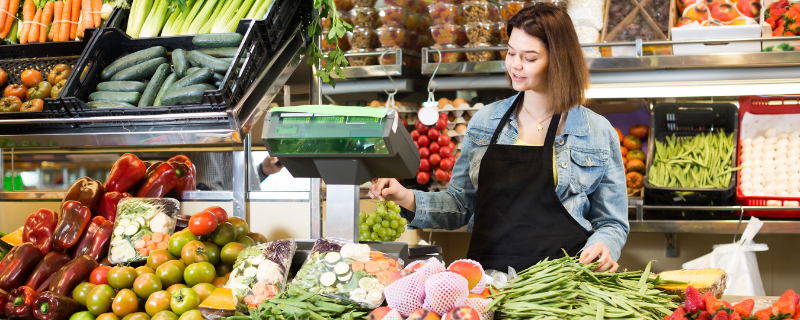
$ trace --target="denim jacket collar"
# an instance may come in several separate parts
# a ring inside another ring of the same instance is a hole
[[[579,136],[584,136],[588,134],[589,130],[588,117],[586,113],[587,112],[585,108],[581,106],[577,106],[569,111],[566,121],[563,134]],[[516,95],[505,100],[495,109],[491,117],[492,120],[502,119],[502,118],[517,98],[521,92]],[[517,129],[516,115],[513,113],[509,120],[509,122],[514,129]]]

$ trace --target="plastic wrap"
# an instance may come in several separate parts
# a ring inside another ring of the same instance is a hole
[[[350,66],[362,66],[377,65],[377,56],[367,56],[365,57],[347,57],[348,62]],[[345,53],[364,53],[371,52],[371,48],[370,50],[361,48],[363,49],[353,49]]]
[[[604,5],[605,1],[601,0],[572,0],[569,5],[567,10],[575,26],[585,26],[594,28],[600,31],[603,27]]]
[[[438,24],[461,24],[463,21],[463,12],[459,5],[451,4],[433,4],[428,6],[430,16],[431,16],[433,23]]]
[[[108,256],[110,263],[119,264],[145,261],[151,251],[158,249],[167,249],[169,237],[174,231],[179,211],[179,201],[169,198],[124,198],[118,203],[117,216],[115,223]]]
[[[376,9],[371,7],[356,7],[349,11],[349,18],[353,26],[356,27],[373,28],[379,25],[379,18],[378,13]]]
[[[505,20],[509,20],[520,11],[526,7],[531,6],[529,2],[521,0],[514,0],[510,1],[505,1],[500,4],[500,11],[501,17]]]
[[[285,290],[290,267],[297,246],[293,239],[283,239],[246,248],[240,252],[235,263],[229,279],[225,287],[231,289],[237,301],[237,309],[242,311],[258,307],[263,301],[274,297]]]
[[[450,44],[462,45],[466,43],[466,34],[463,27],[458,25],[450,24],[445,24],[441,25],[436,25],[431,28],[431,32],[434,40],[436,43],[441,45]]]
[[[448,63],[464,61],[465,59],[465,54],[462,52],[454,52],[450,53],[441,53],[441,63]],[[458,49],[462,47],[452,44],[437,44],[432,47],[442,50],[443,49]],[[440,59],[439,51],[433,50],[429,50],[429,54],[433,59],[433,61],[438,63]]]
[[[376,308],[384,302],[384,290],[395,273],[403,267],[403,261],[398,258],[376,251],[371,250],[367,244],[357,244],[331,239],[322,238],[317,241],[309,257],[304,263],[293,280],[293,284],[310,292],[317,292],[322,295],[346,303],[351,303],[370,308]]]
[[[407,34],[407,30],[402,28],[388,27],[381,27],[377,32],[381,45],[385,47],[402,47],[406,40]]]

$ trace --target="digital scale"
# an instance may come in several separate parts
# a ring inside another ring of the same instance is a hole
[[[395,109],[331,106],[314,106],[280,107],[271,109],[265,119],[262,139],[271,156],[276,157],[294,177],[321,178],[327,185],[326,193],[327,205],[325,224],[325,237],[359,242],[359,186],[374,178],[414,178],[420,163],[420,154],[408,132],[403,126]],[[377,249],[395,254],[407,261],[409,256],[424,255],[430,253],[441,253],[441,246],[414,247],[410,254],[408,244],[393,242],[370,243]]]

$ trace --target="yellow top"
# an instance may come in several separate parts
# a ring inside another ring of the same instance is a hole
[[[553,150],[554,155],[553,156],[553,167],[554,185],[557,185],[558,181],[557,172],[555,164],[555,147]],[[542,145],[534,145],[526,143],[520,139],[517,139],[514,144],[514,145],[523,146],[544,146]]]

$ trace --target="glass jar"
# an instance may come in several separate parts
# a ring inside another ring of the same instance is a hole
[[[497,51],[475,51],[471,52],[467,52],[466,54],[468,61],[473,62],[478,62],[491,61],[495,60],[497,55]],[[464,46],[467,48],[479,48],[492,47],[492,45],[488,43],[471,43]]]
[[[428,15],[427,13],[424,15],[420,15],[420,23],[419,23],[417,28],[413,31],[419,34],[426,34],[431,32],[431,28],[433,24],[432,19]]]
[[[348,41],[353,48],[364,49],[371,49],[376,47],[376,42],[377,36],[374,30],[367,28],[354,28],[352,32],[347,32],[347,37]]]
[[[374,7],[377,1],[378,0],[352,0],[353,3],[355,7]]]
[[[323,38],[321,42],[321,48],[322,52],[328,52],[336,50],[336,44],[338,43],[339,48],[343,51],[347,51],[351,49],[349,42],[347,37],[343,37],[338,39],[332,43],[328,43],[327,38],[328,32],[323,32]]]
[[[465,3],[461,5],[464,17],[467,22],[484,22],[488,21],[493,22],[498,21],[499,15],[499,7],[493,3],[476,1],[471,1]]]
[[[441,52],[441,63],[451,63],[463,61],[465,60],[465,54],[462,52],[453,52],[445,53]],[[432,47],[442,50],[443,49],[459,49],[462,47],[454,44],[437,44]],[[433,50],[428,51],[432,57],[434,62],[440,63],[440,52]]]
[[[506,20],[510,19],[520,11],[531,5],[527,2],[522,0],[507,0],[500,3],[500,14],[503,19]]]
[[[408,5],[412,2],[417,0],[384,0],[385,5],[388,6],[393,6],[404,7]]]
[[[463,0],[431,0],[431,4],[455,4],[457,5],[463,3]]]
[[[402,28],[392,27],[383,27],[377,30],[377,34],[380,42],[383,47],[402,47],[407,39],[408,35],[408,31]]]
[[[449,4],[433,4],[428,6],[429,12],[432,19],[433,23],[438,24],[459,24],[459,20],[463,20],[463,13],[459,5]]]
[[[498,32],[502,41],[506,42],[509,40],[509,36],[507,32],[508,24],[505,22],[502,22],[498,23]]]
[[[404,27],[409,15],[409,11],[402,7],[385,7],[380,9],[379,9],[378,13],[383,26],[394,27]]]
[[[403,43],[402,48],[410,52],[419,52],[418,45],[418,44],[420,37],[417,33],[411,32],[407,32],[405,41]]]
[[[368,56],[364,57],[347,57],[350,66],[362,66],[377,65],[377,56]],[[370,52],[370,50],[362,49],[352,49],[352,50],[345,52],[349,54],[354,53],[365,53]]]
[[[431,38],[423,36],[419,36],[416,47],[415,48],[415,52],[421,52],[422,48],[429,47],[433,46],[436,42]]]
[[[379,19],[377,10],[375,8],[367,7],[354,7],[349,13],[351,24],[355,27],[375,28],[378,24]]]
[[[410,30],[416,30],[418,27],[421,21],[420,16],[414,12],[406,10],[409,12],[408,17],[404,25],[405,29]]]
[[[466,24],[464,28],[467,37],[471,43],[485,43],[494,44],[498,43],[500,38],[498,32],[497,26],[495,23],[487,22],[471,22]]]
[[[352,0],[334,0],[334,3],[337,9],[338,10],[347,11],[351,10],[354,6],[354,5]]]
[[[437,44],[451,44],[462,45],[466,43],[466,34],[463,27],[458,25],[450,24],[444,24],[442,25],[436,25],[431,28],[431,32],[434,40]]]

